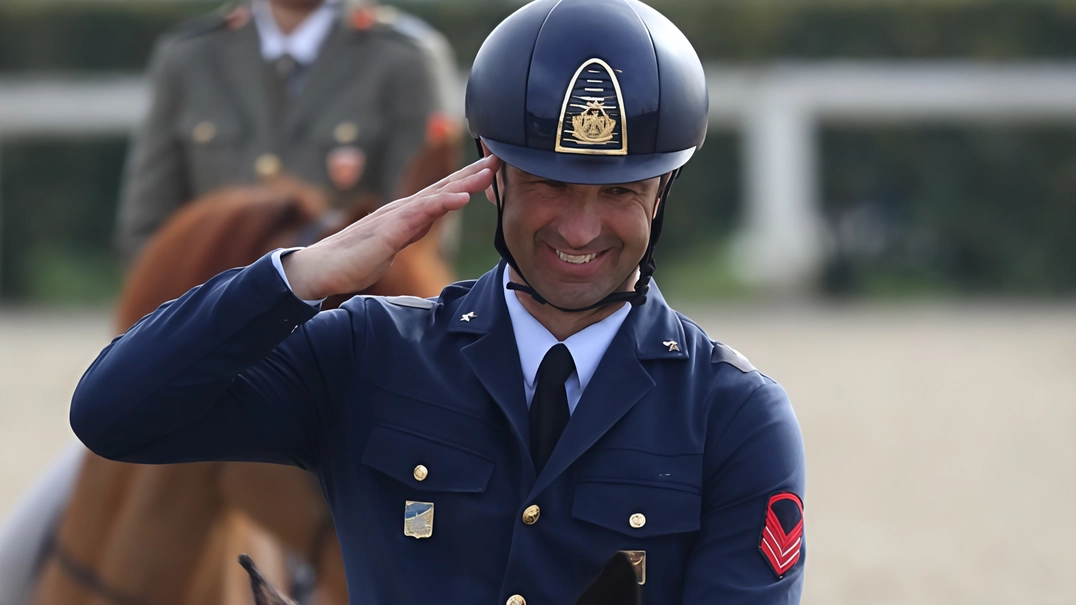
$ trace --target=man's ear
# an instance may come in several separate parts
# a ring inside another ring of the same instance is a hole
[[[495,205],[497,204],[496,197],[492,185],[485,190],[486,199]],[[496,182],[499,190],[503,192],[504,184],[501,179],[502,171],[498,171],[494,176]],[[480,141],[480,143],[483,153],[483,157],[487,157],[493,155],[484,142]]]
[[[652,220],[656,218],[660,205],[662,202],[662,195],[669,181],[672,177],[672,173],[667,173],[661,177],[658,185],[657,196],[652,216]]]

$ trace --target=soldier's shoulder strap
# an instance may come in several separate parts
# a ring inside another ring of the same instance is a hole
[[[390,296],[384,297],[385,302],[398,306],[426,310],[433,309],[436,305],[435,301],[414,296],[403,296]]]
[[[712,352],[711,361],[713,364],[726,363],[735,367],[743,373],[747,373],[757,370],[747,358],[738,351],[722,343],[714,341],[713,343],[714,347]]]
[[[176,40],[183,40],[194,39],[217,32],[238,29],[248,24],[252,17],[250,6],[246,3],[229,3],[212,12],[196,17],[184,22],[172,29],[169,33]]]
[[[456,107],[458,69],[455,61],[453,49],[444,35],[424,20],[391,6],[380,5],[370,0],[345,0],[343,19],[344,26],[357,33],[373,33],[382,34],[418,48],[426,58],[436,92],[431,128],[433,132],[443,132],[446,137],[458,128],[453,123],[456,115],[462,115],[462,106]]]
[[[344,3],[343,12],[345,26],[353,31],[386,34],[397,36],[419,45],[428,45],[427,39],[441,35],[424,21],[392,6],[382,5],[366,0],[352,0]]]

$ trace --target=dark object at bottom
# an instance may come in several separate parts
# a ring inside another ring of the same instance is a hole
[[[634,569],[629,559],[624,553],[616,552],[606,563],[599,574],[584,591],[574,605],[640,605],[642,600]],[[239,562],[250,575],[252,589],[256,605],[295,605],[294,601],[284,596],[267,582],[248,555],[242,553],[238,558]]]
[[[577,601],[575,605],[641,605],[640,589],[633,566],[627,555],[618,551],[606,563],[599,574],[585,590]]]
[[[248,573],[251,580],[251,587],[256,605],[296,605],[294,601],[288,598],[282,594],[276,589],[264,578],[251,558],[245,554],[241,554],[238,558],[239,562]]]

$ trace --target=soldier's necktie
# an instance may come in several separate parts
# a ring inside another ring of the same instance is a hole
[[[299,84],[302,75],[303,65],[298,60],[287,54],[283,54],[274,63],[274,68],[281,88],[286,96],[293,96],[298,92]]]
[[[285,54],[267,65],[268,73],[266,92],[271,121],[275,125],[281,124],[286,120],[288,104],[297,89],[302,70],[302,64],[289,55]]]
[[[557,344],[548,351],[540,365],[537,373],[536,388],[529,412],[531,445],[531,451],[536,473],[540,474],[568,422],[570,415],[565,387],[565,382],[575,369],[574,361],[568,348],[563,344]]]

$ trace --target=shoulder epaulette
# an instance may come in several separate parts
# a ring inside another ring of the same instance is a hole
[[[372,31],[394,33],[418,43],[425,34],[424,27],[428,28],[424,21],[401,11],[392,6],[362,2],[357,4],[345,7],[345,17],[344,22],[350,29],[361,32]]]
[[[250,6],[243,4],[228,4],[211,13],[200,16],[183,23],[172,30],[172,34],[178,39],[192,38],[216,31],[241,28],[251,20]]]
[[[388,296],[383,299],[389,303],[398,306],[421,309],[428,310],[434,308],[435,302],[431,300],[413,296]]]
[[[714,342],[714,348],[712,354],[711,360],[713,364],[726,363],[735,367],[745,374],[757,370],[746,357],[731,347],[719,342]]]

